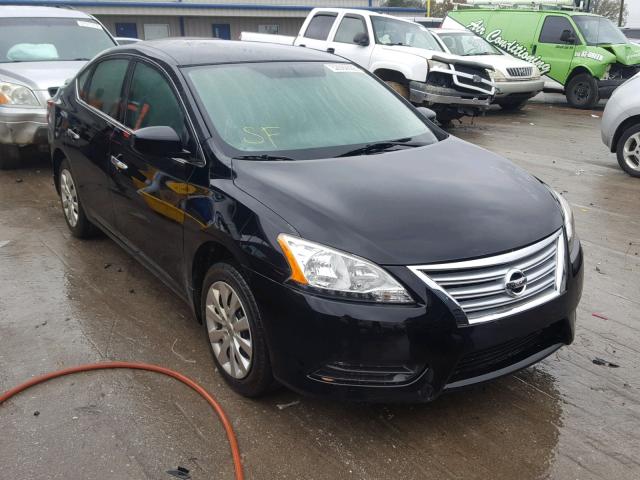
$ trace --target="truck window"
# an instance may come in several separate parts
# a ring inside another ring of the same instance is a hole
[[[339,26],[334,39],[335,42],[354,44],[354,37],[358,34],[363,33],[367,33],[366,25],[363,17],[355,15],[346,15],[342,20]]]
[[[564,30],[568,30],[576,36],[575,31],[572,25],[566,17],[553,15],[549,15],[545,19],[539,38],[539,43],[560,44],[568,43],[561,40],[561,35]]]
[[[336,18],[337,14],[333,13],[318,13],[311,19],[304,35],[307,38],[319,40],[326,40]]]

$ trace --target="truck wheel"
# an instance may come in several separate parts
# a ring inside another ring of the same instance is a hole
[[[409,90],[407,86],[401,83],[392,81],[386,81],[385,83],[391,88],[395,91],[401,96],[406,99],[409,100]]]
[[[16,145],[0,145],[0,170],[4,170],[13,169],[18,167],[20,163],[20,151]]]
[[[567,85],[565,93],[568,103],[573,107],[583,109],[591,109],[598,103],[599,99],[597,81],[593,76],[587,73],[581,73],[571,78]]]
[[[517,111],[522,109],[527,102],[527,100],[521,100],[519,101],[515,101],[505,102],[507,101],[500,103],[499,104],[502,110],[509,111]]]
[[[625,130],[618,141],[616,148],[617,159],[621,168],[631,176],[640,178],[640,124],[636,124]]]

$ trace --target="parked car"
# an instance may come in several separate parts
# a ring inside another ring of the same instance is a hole
[[[300,392],[362,400],[429,401],[442,392],[503,376],[539,361],[573,339],[575,314],[582,287],[582,253],[568,202],[540,181],[503,158],[448,135],[366,70],[326,52],[280,45],[228,41],[172,39],[115,48],[91,61],[54,101],[50,111],[53,173],[68,227],[74,237],[87,237],[97,229],[106,233],[182,297],[203,322],[219,372],[234,390],[250,397],[266,392],[276,380]]]
[[[600,99],[609,98],[614,89],[640,71],[640,46],[631,43],[609,19],[600,16],[579,11],[561,10],[557,7],[542,5],[540,9],[524,8],[460,8],[449,13],[443,24],[445,28],[466,28],[483,37],[490,43],[515,56],[536,65],[549,79],[549,87],[558,87],[564,90],[568,102],[572,107],[589,109],[594,107]]]
[[[522,108],[528,99],[540,93],[545,87],[539,69],[534,65],[506,54],[490,44],[481,37],[465,30],[431,29],[431,32],[446,52],[489,64],[493,67],[492,78],[496,86],[496,94],[492,103],[500,105],[503,110],[518,110]]]
[[[0,6],[0,169],[13,168],[20,164],[23,147],[33,147],[48,151],[47,136],[46,103],[66,80],[72,78],[85,63],[98,53],[117,44],[111,36],[96,19],[89,15],[76,10],[60,8],[20,6]]]
[[[435,111],[441,124],[466,115],[474,115],[485,110],[492,101],[495,89],[490,77],[491,67],[487,64],[444,53],[438,43],[426,29],[408,20],[361,10],[334,8],[316,8],[309,13],[297,37],[276,36],[269,34],[242,32],[240,40],[288,44],[330,52],[353,61],[378,76],[403,97],[416,105],[423,105]]]
[[[628,174],[635,177],[640,177],[640,73],[615,91],[607,103],[602,118],[601,128],[602,140],[612,153],[616,153],[619,165]]]

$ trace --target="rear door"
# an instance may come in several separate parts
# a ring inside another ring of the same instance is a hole
[[[110,230],[114,229],[114,217],[110,193],[111,183],[109,152],[111,138],[118,122],[123,105],[123,86],[130,60],[125,57],[107,57],[79,76],[77,83],[77,91],[74,100],[78,104],[78,108],[66,109],[62,127],[63,144],[77,183],[77,187],[84,206],[93,220]]]
[[[364,46],[357,44],[354,40],[357,34],[368,34],[368,30],[366,20],[362,15],[352,14],[345,14],[340,20],[332,40],[329,44],[329,48],[333,48],[335,54],[342,56],[356,63],[365,68],[368,68],[373,50],[370,45]]]
[[[303,46],[319,50],[326,50],[329,48],[328,37],[337,17],[337,13],[331,12],[325,12],[319,11],[311,18],[301,36],[298,36],[296,40],[296,45]]]
[[[183,236],[184,210],[190,188],[187,182],[197,163],[201,160],[199,147],[191,124],[173,82],[165,71],[156,64],[140,60],[133,66],[125,105],[124,128],[118,128],[113,137],[110,156],[115,186],[113,201],[117,226],[123,240],[162,278],[171,285],[176,286],[182,283]],[[138,129],[153,126],[170,126],[179,134],[185,149],[190,152],[176,159],[165,156],[144,156],[131,147],[131,137]]]
[[[547,75],[558,82],[564,84],[570,69],[575,50],[575,42],[567,41],[562,39],[563,32],[568,32],[576,39],[578,39],[578,35],[569,19],[565,16],[559,15],[547,14],[541,25],[537,44],[534,48],[534,53],[542,58],[542,60],[550,65],[550,69]]]

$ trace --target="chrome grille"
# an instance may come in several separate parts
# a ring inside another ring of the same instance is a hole
[[[533,73],[533,68],[531,67],[515,67],[513,68],[507,68],[507,72],[510,76],[515,77],[531,77]]]
[[[431,287],[444,293],[462,310],[471,324],[490,321],[520,312],[549,301],[560,294],[564,278],[564,242],[561,230],[535,244],[509,253],[481,259],[441,264],[414,266],[408,267]],[[521,278],[527,279],[524,287],[518,286],[522,283]]]

